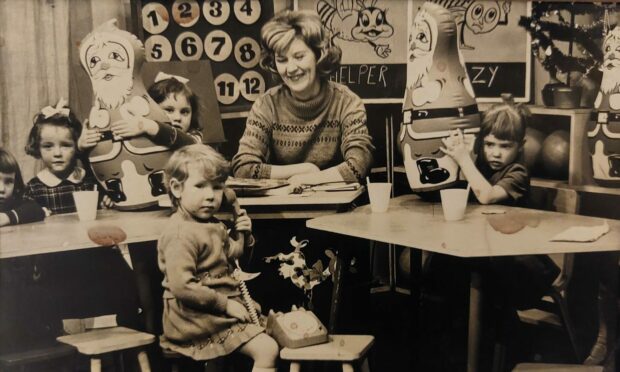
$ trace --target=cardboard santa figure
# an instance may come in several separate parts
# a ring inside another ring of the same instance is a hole
[[[620,31],[620,27],[615,27],[606,37],[604,43],[604,60],[602,66],[603,75],[600,89],[595,102],[595,107],[587,126],[587,136],[592,163],[593,177],[598,184],[609,187],[620,187],[620,50]]]
[[[403,121],[398,138],[409,184],[414,192],[424,192],[437,190],[448,187],[459,181],[459,168],[456,162],[439,150],[443,145],[441,139],[448,136],[451,130],[461,129],[466,136],[472,137],[479,132],[480,117],[473,90],[465,69],[463,59],[458,49],[457,28],[451,12],[437,4],[426,2],[419,10],[410,29],[408,48],[408,69],[407,84],[403,106]]]
[[[91,80],[94,94],[94,103],[90,112],[88,124],[89,128],[97,128],[100,134],[100,140],[88,155],[94,174],[119,209],[124,210],[138,209],[157,204],[158,197],[167,194],[163,182],[163,168],[171,154],[170,148],[154,144],[146,135],[124,138],[115,136],[111,130],[112,124],[120,121],[133,122],[137,125],[144,125],[149,119],[161,123],[169,121],[165,113],[148,95],[141,78],[141,69],[144,59],[144,45],[133,34],[117,28],[115,18],[100,26],[82,40],[80,46],[80,61]]]

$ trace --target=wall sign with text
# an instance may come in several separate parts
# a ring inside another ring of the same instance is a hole
[[[380,0],[351,1],[331,0],[295,0],[295,9],[310,10],[318,14],[322,23],[332,35],[334,43],[342,49],[342,65],[329,79],[346,85],[367,103],[398,103],[402,101],[406,80],[406,49],[408,1]]]
[[[273,1],[245,0],[177,0],[173,1],[159,0],[138,0],[134,2],[138,23],[138,35],[144,42],[147,61],[152,62],[210,60],[213,72],[216,95],[222,112],[247,111],[256,98],[272,84],[271,77],[259,67],[260,49],[260,27],[274,15]]]

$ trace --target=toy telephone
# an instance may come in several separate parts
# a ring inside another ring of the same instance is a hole
[[[328,342],[328,335],[327,330],[315,314],[302,308],[297,309],[293,306],[293,310],[284,314],[280,312],[276,313],[270,310],[266,325],[267,333],[273,337],[280,346],[291,348],[298,348]]]

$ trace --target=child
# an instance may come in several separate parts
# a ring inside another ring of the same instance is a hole
[[[128,132],[131,137],[143,135],[147,135],[154,143],[174,149],[187,145],[202,142],[202,130],[198,121],[198,98],[187,86],[188,79],[178,76],[170,75],[160,72],[156,77],[153,85],[149,88],[148,93],[160,106],[166,113],[170,121],[170,125],[149,120],[142,122],[143,126],[136,126],[130,123],[116,124],[112,126],[113,133],[118,134],[122,132],[125,138]],[[80,151],[85,151],[95,146],[100,141],[100,135],[96,128],[91,129],[85,128],[78,144]]]
[[[0,227],[8,225],[12,225],[40,221],[45,218],[45,212],[37,203],[32,200],[23,198],[24,185],[19,166],[13,155],[6,150],[0,147]]]
[[[229,163],[218,153],[207,145],[196,144],[182,148],[173,154],[165,169],[165,180],[175,212],[158,242],[158,265],[164,276],[164,305],[162,345],[196,360],[207,360],[230,354],[236,350],[254,359],[254,371],[274,371],[278,350],[276,342],[264,332],[263,328],[250,323],[250,316],[241,299],[238,282],[230,276],[233,270],[231,261],[243,253],[244,243],[251,235],[251,220],[243,210],[235,222],[236,233],[244,233],[236,240],[227,234],[225,225],[213,216],[226,201],[224,197],[224,182],[229,174]]]
[[[53,214],[77,212],[72,195],[73,191],[95,190],[95,182],[91,177],[87,177],[84,169],[78,166],[77,145],[82,129],[81,123],[77,119],[73,112],[67,107],[64,100],[60,99],[56,107],[47,106],[34,117],[34,124],[30,132],[28,142],[26,146],[26,153],[40,160],[45,168],[26,184],[25,197],[35,200],[41,207],[46,208]]]
[[[525,131],[530,114],[526,106],[513,104],[511,97],[503,97],[505,102],[493,106],[483,114],[480,132],[476,144],[478,157],[475,162],[470,155],[472,140],[466,138],[460,130],[455,131],[451,136],[443,140],[444,146],[441,150],[453,158],[459,165],[480,204],[498,204],[518,206],[526,206],[530,187],[528,169],[521,163],[523,146],[525,142]],[[478,269],[481,273],[485,290],[492,306],[503,311],[501,315],[506,316],[510,320],[515,320],[516,314],[515,310],[533,307],[548,290],[561,271],[547,255],[522,255],[518,256],[495,257],[481,261]]]

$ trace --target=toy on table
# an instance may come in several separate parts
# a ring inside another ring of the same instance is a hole
[[[614,187],[620,187],[620,56],[616,48],[620,47],[620,27],[615,27],[605,38],[603,50],[604,54],[604,60],[602,66],[603,75],[599,93],[595,102],[595,108],[587,125],[587,135],[592,164],[594,181],[603,186]]]
[[[280,312],[276,313],[271,310],[268,315],[266,328],[268,334],[272,336],[280,346],[290,348],[298,348],[328,342],[329,338],[325,327],[316,316],[315,314],[302,308],[297,309],[294,305],[291,312],[285,313]]]
[[[89,129],[98,129],[101,139],[89,154],[90,163],[94,174],[118,209],[133,210],[157,204],[158,197],[167,194],[163,182],[163,168],[171,154],[170,148],[155,144],[146,135],[124,138],[114,136],[111,130],[112,125],[125,122],[143,126],[147,121],[164,122],[169,121],[163,110],[148,95],[141,78],[141,69],[144,59],[144,51],[142,43],[131,33],[117,28],[115,18],[97,28],[83,39],[80,45],[80,61],[91,81],[95,98],[90,112],[88,125]]]
[[[442,138],[448,137],[451,130],[461,129],[473,146],[474,135],[480,131],[480,116],[473,89],[466,72],[463,59],[458,49],[457,32],[456,25],[450,11],[439,5],[426,2],[417,13],[409,36],[407,86],[403,106],[403,121],[398,138],[410,187],[415,192],[432,191],[448,187],[460,180],[459,167],[454,160],[439,150],[442,145]]]

